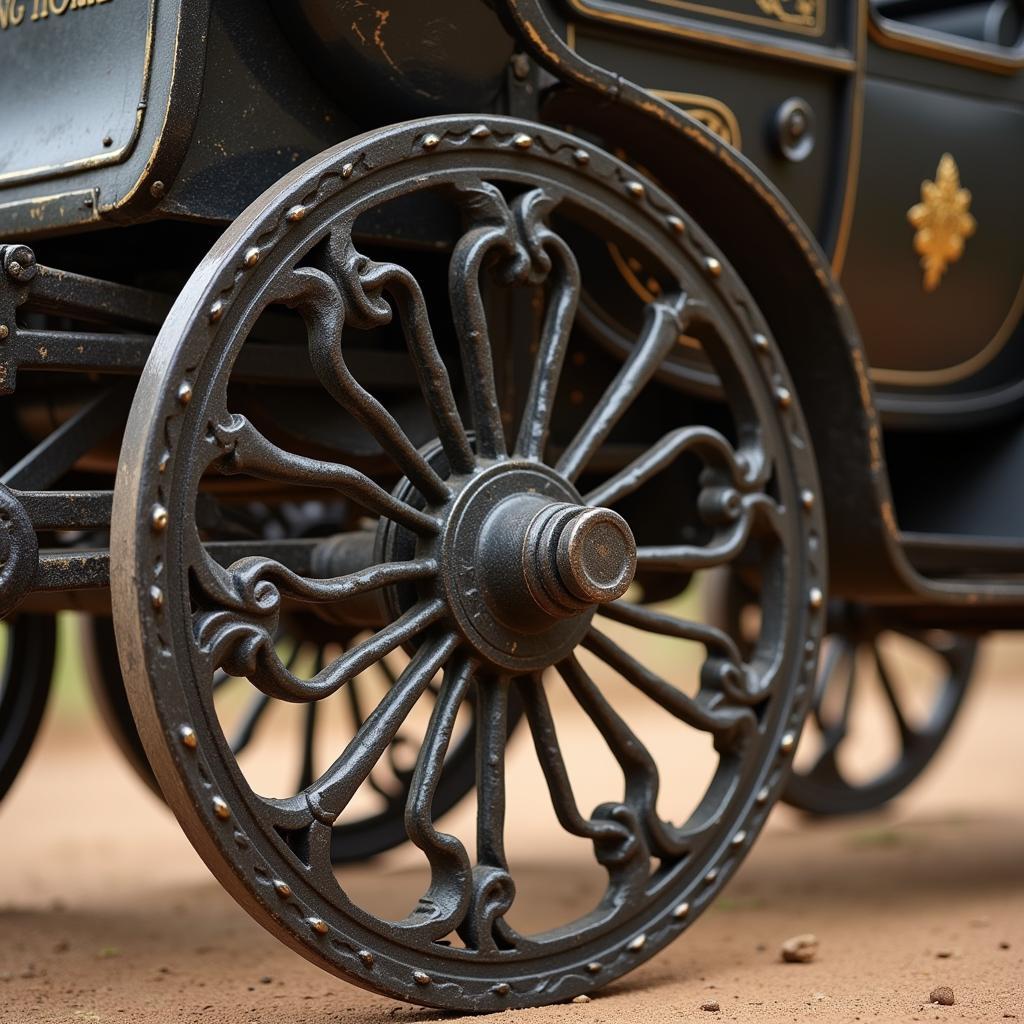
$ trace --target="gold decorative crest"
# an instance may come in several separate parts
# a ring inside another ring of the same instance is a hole
[[[816,24],[818,11],[818,0],[756,0],[758,8],[764,13],[786,24],[792,24],[806,26],[812,26]]]
[[[907,214],[910,224],[915,228],[914,245],[924,271],[923,288],[930,292],[937,288],[948,266],[958,260],[963,253],[965,242],[976,230],[976,220],[969,212],[972,196],[969,190],[960,186],[959,168],[951,154],[945,152],[940,159],[934,182],[926,179],[921,186],[921,202],[911,207]]]

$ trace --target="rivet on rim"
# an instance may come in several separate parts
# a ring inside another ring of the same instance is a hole
[[[346,163],[342,165],[341,172],[341,177],[346,180],[351,177],[354,170],[354,165],[351,163]]]
[[[224,311],[224,304],[222,300],[217,300],[210,306],[209,313],[209,319],[210,323],[215,323],[219,321],[223,315]]]
[[[326,922],[319,918],[313,917],[308,920],[309,927],[318,935],[325,935],[329,932],[329,927]]]
[[[578,148],[574,151],[573,156],[576,162],[581,165],[585,165],[589,163],[590,159],[590,155],[589,152],[582,148]]]
[[[705,884],[711,884],[716,881],[718,876],[718,872],[717,868],[713,868],[705,874],[704,880]]]
[[[752,343],[755,349],[762,352],[766,352],[769,350],[770,346],[769,340],[765,334],[758,332],[753,335],[752,339]]]
[[[755,799],[758,805],[764,805],[768,801],[770,794],[769,786],[764,786],[759,791]]]
[[[788,388],[781,386],[776,389],[775,393],[777,404],[782,409],[788,409],[792,403],[792,394]]]
[[[274,880],[273,886],[277,895],[284,899],[290,898],[292,894],[292,890],[289,884],[282,880]]]
[[[685,232],[685,224],[681,217],[674,215],[670,215],[667,219],[668,224],[676,234],[681,235]]]
[[[359,960],[367,967],[372,967],[374,963],[374,956],[369,950],[361,949],[356,954]]]
[[[5,324],[0,324],[0,340],[6,340],[9,336],[10,332],[8,326]]]
[[[183,405],[188,405],[193,396],[193,389],[191,384],[187,381],[183,381],[179,386],[177,392],[178,401]]]
[[[794,732],[787,732],[782,738],[780,744],[780,750],[785,754],[791,753],[796,745],[796,737]]]
[[[807,488],[801,491],[800,499],[802,507],[809,512],[813,508],[815,501],[815,496],[813,492]]]
[[[248,249],[245,253],[243,260],[244,265],[248,268],[255,267],[258,263],[261,255],[259,248],[254,246]]]
[[[740,830],[732,837],[731,844],[734,848],[740,846],[745,842],[747,834],[744,830]]]
[[[178,733],[181,744],[189,749],[196,749],[198,745],[198,739],[195,730],[189,725],[182,725],[179,729]]]
[[[286,220],[292,223],[297,223],[306,217],[307,209],[303,204],[298,204],[291,207],[286,213]]]
[[[490,137],[491,131],[487,125],[481,123],[475,126],[470,133],[471,137],[475,139],[485,139]]]
[[[160,587],[154,585],[150,587],[149,592],[150,600],[152,608],[158,611],[163,607],[164,601],[164,594]]]
[[[638,952],[643,948],[646,942],[646,938],[645,934],[639,934],[628,943],[626,948],[631,952]]]
[[[678,920],[686,917],[690,909],[690,904],[687,902],[683,902],[675,907],[672,913],[673,918]]]
[[[434,149],[440,142],[440,137],[433,133],[428,133],[422,140],[422,146],[426,149]]]
[[[431,984],[431,979],[429,975],[422,971],[418,970],[413,973],[413,977],[416,983],[423,986]]]
[[[602,967],[601,963],[596,961],[592,961],[586,965],[586,969],[589,973],[594,974],[601,972]]]
[[[166,527],[168,523],[168,513],[166,508],[162,504],[157,504],[153,506],[151,514],[151,524],[154,530],[159,531],[163,531]]]
[[[533,138],[529,134],[523,133],[517,133],[512,140],[514,145],[521,150],[529,149],[533,143]]]
[[[211,802],[214,813],[219,820],[226,820],[230,818],[231,814],[229,807],[222,797],[218,796],[214,796]]]
[[[493,986],[491,990],[494,994],[501,996],[505,996],[509,994],[510,990],[510,986],[504,981]]]
[[[707,257],[704,261],[704,267],[708,274],[713,277],[717,277],[721,274],[722,268],[721,262],[716,257]]]
[[[816,610],[820,609],[824,603],[824,595],[822,590],[818,587],[812,587],[808,594],[808,602],[811,609]]]
[[[644,197],[646,191],[644,186],[641,182],[633,180],[626,183],[626,189],[633,197],[639,199]]]

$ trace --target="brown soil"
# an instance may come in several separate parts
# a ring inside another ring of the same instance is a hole
[[[715,906],[670,949],[589,1001],[515,1013],[517,1022],[665,1022],[691,1019],[771,1022],[1024,1019],[1024,692],[1020,643],[996,642],[950,742],[928,774],[884,815],[820,825],[778,808],[746,864]],[[264,933],[213,881],[168,814],[131,774],[95,719],[70,721],[58,713],[50,721],[24,773],[0,812],[0,1021],[65,1022],[363,1022],[452,1019],[349,987],[312,967]],[[517,838],[518,922],[524,924],[586,897],[571,858],[531,833],[527,812]],[[396,894],[412,900],[419,878],[402,852],[346,875],[365,894],[390,902]],[[811,963],[782,963],[779,946],[788,938],[811,931],[820,943]],[[954,1006],[928,1005],[929,993],[944,985],[954,990]],[[519,737],[513,756],[527,762],[530,744]],[[530,805],[529,786],[509,798]]]

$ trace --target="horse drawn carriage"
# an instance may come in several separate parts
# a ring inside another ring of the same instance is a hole
[[[684,930],[732,875],[779,797],[819,814],[876,807],[907,785],[936,751],[967,687],[979,634],[1024,623],[1022,491],[1024,32],[1020,0],[392,0],[5,0],[0,5],[5,146],[0,156],[0,408],[4,417],[0,594],[8,647],[0,701],[0,791],[7,789],[35,734],[52,674],[55,612],[83,612],[95,686],[122,747],[164,796],[214,875],[260,923],[310,960],[351,982],[428,1005],[475,1012],[565,1000],[626,973]],[[515,726],[530,733],[558,824],[603,871],[603,892],[586,915],[533,935],[514,927],[516,872],[506,853],[506,741]],[[430,869],[422,898],[401,917],[362,906],[334,869],[410,840]],[[624,686],[704,742],[715,765],[689,808],[672,803],[678,782],[612,695]],[[579,805],[556,728],[564,715],[586,718],[623,780],[589,813]],[[851,698],[874,675],[898,735],[893,757],[875,776],[850,778]],[[894,632],[936,656],[936,683],[922,715],[908,714],[882,641]],[[300,742],[257,781],[242,753],[279,705],[300,705]],[[472,790],[476,835],[444,832],[437,819]],[[819,746],[795,775],[791,763],[809,710]],[[351,717],[345,742],[322,730],[339,703]],[[367,786],[378,790],[370,811],[352,812]]]

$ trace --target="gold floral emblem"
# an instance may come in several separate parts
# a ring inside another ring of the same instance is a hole
[[[758,6],[762,12],[786,24],[792,24],[806,26],[816,26],[818,11],[818,5],[817,0],[756,0]]]
[[[915,228],[914,245],[924,271],[923,288],[930,292],[937,288],[948,266],[961,258],[966,241],[976,230],[976,221],[969,211],[972,198],[970,190],[960,187],[959,169],[953,157],[947,153],[940,158],[934,182],[926,179],[921,186],[921,202],[911,207],[907,214],[910,224]]]

